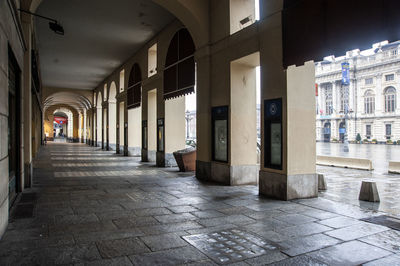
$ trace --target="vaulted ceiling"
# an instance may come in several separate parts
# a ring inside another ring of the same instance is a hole
[[[49,29],[48,21],[36,19],[37,40],[40,57],[40,63],[43,86],[47,87],[81,89],[93,89],[127,59],[131,56],[157,33],[174,20],[173,16],[167,11],[149,0],[48,0],[43,0],[36,13],[53,18],[60,22],[64,28],[65,36],[57,35]]]

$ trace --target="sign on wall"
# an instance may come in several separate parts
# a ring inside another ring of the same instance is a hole
[[[264,101],[264,116],[265,134],[264,132],[265,141],[264,164],[266,168],[269,168],[282,170],[282,157],[283,153],[282,134],[283,136],[282,127],[282,98],[267,100]]]

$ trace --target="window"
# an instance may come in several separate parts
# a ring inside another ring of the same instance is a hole
[[[119,86],[120,84],[120,90],[119,90],[120,92],[124,91],[125,79],[124,71],[123,69],[120,73],[120,81]]]
[[[396,91],[394,87],[389,87],[385,89],[384,97],[385,101],[385,112],[394,112],[396,108]]]
[[[385,75],[385,81],[393,81],[394,79],[394,74],[388,74],[390,75]]]
[[[333,108],[332,91],[332,86],[331,84],[327,84],[325,88],[325,109],[326,115],[331,115],[333,112]]]
[[[157,73],[157,44],[155,44],[149,48],[148,51],[148,77],[150,77]]]
[[[391,49],[391,54],[392,56],[396,56],[398,54],[398,50],[397,49],[393,49],[392,51]]]
[[[366,78],[365,81],[365,85],[369,85],[373,84],[373,78]]]
[[[370,90],[366,92],[364,98],[364,111],[366,114],[370,114],[374,113],[375,109],[375,98],[372,92]]]
[[[340,91],[340,111],[344,113],[348,111],[349,97],[349,90],[347,86],[341,86]]]
[[[366,136],[368,139],[371,138],[371,125],[366,125]]]
[[[391,133],[391,124],[386,124],[385,127],[385,133],[386,137],[389,137],[390,139]]]
[[[256,21],[259,20],[259,0],[230,0],[230,33],[233,34],[251,25]]]

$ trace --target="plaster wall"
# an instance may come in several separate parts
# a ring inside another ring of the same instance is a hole
[[[148,92],[148,107],[147,111],[148,131],[148,150],[151,151],[156,151],[157,149],[157,89]]]
[[[124,114],[125,106],[124,102],[120,102],[122,103],[119,103],[119,132],[120,136],[119,137],[119,141],[120,149],[122,148],[125,143],[124,142]]]
[[[142,126],[142,107],[137,107],[139,108],[129,109],[128,112],[128,141],[129,147],[136,148],[133,150],[140,150],[142,145],[141,146],[142,140],[142,134],[141,130]],[[134,155],[138,155],[140,154],[136,154]]]
[[[176,98],[165,101],[165,153],[172,153],[178,150],[184,149],[186,145],[186,132],[185,128],[186,123],[185,116],[185,95],[180,97]]]
[[[316,150],[315,133],[316,129],[315,116],[315,100],[314,92],[311,88],[315,85],[315,67],[313,62],[306,62],[304,66],[300,66],[296,67],[292,66],[287,69],[287,88],[288,92],[287,99],[287,109],[288,115],[287,119],[288,133],[287,139],[288,145],[287,149],[288,159],[288,169],[287,171],[289,175],[308,174],[312,174],[316,172],[315,164],[316,160]]]
[[[256,70],[254,66],[245,63],[241,60],[231,62],[231,73],[230,116],[231,120],[230,125],[230,134],[231,138],[230,147],[230,165],[257,165],[257,149],[256,98]]]
[[[116,133],[117,115],[116,110],[117,106],[115,102],[110,102],[109,105],[109,143],[115,145],[116,143]]]

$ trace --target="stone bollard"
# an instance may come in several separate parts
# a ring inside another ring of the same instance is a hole
[[[318,176],[318,190],[321,191],[325,191],[327,190],[327,186],[326,181],[323,174],[317,174]]]
[[[377,188],[376,184],[375,182],[367,181],[362,181],[361,190],[360,189],[359,200],[360,200],[372,202],[380,202],[379,194]]]

